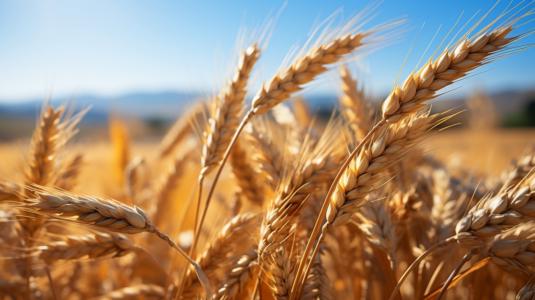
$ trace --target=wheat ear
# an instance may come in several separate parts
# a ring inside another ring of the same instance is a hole
[[[12,200],[16,200],[20,201],[25,198],[24,197],[23,190],[21,186],[15,183],[9,182],[4,182],[0,181],[0,203],[1,201]]]
[[[502,185],[501,192],[507,189],[513,188],[519,183],[531,172],[535,169],[535,153],[530,153],[520,158],[513,168],[503,175],[503,181]]]
[[[269,271],[270,281],[270,286],[276,300],[287,300],[289,297],[291,286],[294,279],[295,273],[295,262],[292,261],[292,257],[289,253],[285,252],[284,248],[278,248],[273,254],[271,258],[271,262]]]
[[[376,201],[368,203],[359,209],[357,225],[370,243],[371,243],[383,251],[387,255],[391,265],[392,270],[395,270],[396,263],[395,251],[396,253],[397,237],[394,225],[391,219],[390,213],[384,202],[377,199]]]
[[[175,122],[169,130],[165,135],[160,144],[158,152],[158,158],[164,158],[170,155],[177,147],[184,140],[193,132],[193,125],[197,123],[204,116],[206,108],[205,102],[200,101],[196,103],[189,109],[179,118]]]
[[[212,241],[204,252],[198,257],[197,261],[199,265],[211,280],[214,281],[216,276],[216,271],[220,269],[229,262],[230,258],[237,249],[245,243],[246,244],[251,237],[247,233],[252,232],[254,228],[259,222],[258,216],[253,214],[241,214],[231,219],[228,223],[224,225],[218,236]],[[185,288],[181,295],[181,299],[192,299],[196,298],[196,294],[199,282],[196,280],[195,273],[189,270],[183,281]]]
[[[63,115],[64,111],[63,107],[58,108],[57,110],[47,105],[43,110],[40,118],[39,123],[34,132],[31,143],[31,151],[30,160],[26,171],[25,178],[27,183],[31,183],[43,185],[49,184],[53,178],[55,169],[55,158],[62,139],[61,132],[61,118]]]
[[[253,204],[262,208],[264,201],[264,196],[263,187],[260,183],[253,167],[251,166],[248,154],[244,147],[243,142],[239,141],[233,148],[230,157],[230,164],[239,189],[239,193],[242,195]]]
[[[251,157],[257,171],[258,175],[264,177],[267,183],[271,188],[272,190],[276,190],[280,183],[284,168],[283,165],[283,155],[275,143],[263,132],[256,130],[253,126],[253,131],[249,134],[245,134],[244,138],[254,150]]]
[[[518,300],[531,300],[535,298],[535,276],[534,274],[518,292],[515,299]]]
[[[102,232],[102,233],[72,236],[67,236],[62,240],[49,243],[45,245],[38,246],[36,250],[36,256],[49,264],[61,260],[70,260],[79,259],[84,257],[88,257],[92,259],[103,257],[117,257],[125,255],[134,250],[134,245],[126,236],[119,234]]]
[[[254,114],[263,114],[273,107],[289,98],[296,92],[302,89],[302,86],[312,81],[320,74],[327,70],[326,66],[337,62],[345,55],[352,52],[356,49],[363,45],[363,39],[371,33],[357,33],[355,34],[349,34],[335,39],[327,44],[312,48],[307,54],[299,58],[285,70],[279,73],[263,86],[253,100],[252,105],[252,110]]]
[[[518,225],[502,233],[495,236],[489,243],[486,250],[487,255],[490,257],[492,262],[507,270],[523,273],[527,275],[533,274],[535,271],[535,220]]]
[[[455,229],[457,241],[463,246],[469,248],[482,246],[484,240],[492,237],[502,231],[527,220],[535,218],[535,176],[532,180],[524,184],[513,190],[505,191],[491,198],[483,200],[476,206],[472,208],[468,214],[458,221]]]
[[[514,38],[507,37],[512,30],[512,26],[504,26],[480,35],[472,39],[464,38],[460,40],[457,47],[452,50],[448,49],[436,60],[427,64],[419,71],[410,75],[401,88],[397,86],[382,104],[382,117],[355,148],[345,160],[327,193],[323,202],[323,206],[317,219],[313,231],[305,248],[304,254],[299,265],[297,276],[292,293],[292,300],[295,289],[295,297],[299,298],[301,286],[298,286],[306,275],[302,274],[305,267],[305,261],[309,259],[309,254],[313,249],[313,245],[320,234],[323,219],[329,204],[329,200],[335,191],[336,185],[355,156],[371,137],[387,123],[400,119],[408,114],[420,111],[426,102],[434,98],[439,90],[462,78],[469,72],[488,61],[491,56],[512,42]]]
[[[320,254],[315,257],[312,265],[311,270],[307,277],[305,285],[303,288],[303,299],[332,299],[332,296],[330,282],[321,258],[322,250],[320,250]]]
[[[55,186],[65,190],[70,190],[75,187],[77,178],[80,172],[81,165],[83,164],[83,154],[77,154],[70,159],[65,165],[64,168],[56,180]]]
[[[408,149],[419,141],[428,130],[433,126],[437,116],[424,113],[405,122],[391,124],[374,133],[370,130],[371,139],[364,144],[362,149],[354,159],[350,161],[347,167],[337,182],[326,208],[326,220],[322,226],[312,253],[315,256],[319,248],[319,244],[330,226],[346,223],[352,214],[358,211],[360,207],[364,204],[364,200],[368,193],[380,187],[381,182],[385,181],[387,168],[401,159]],[[303,257],[301,268],[297,275],[294,285],[302,283],[306,275]],[[312,244],[307,244],[308,248],[312,250]],[[307,269],[311,266],[312,260],[310,260]],[[318,223],[316,218],[315,229]]]
[[[157,200],[148,204],[149,208],[149,212],[156,225],[161,225],[163,221],[163,217],[170,207],[171,203],[171,196],[173,191],[177,186],[184,173],[185,169],[191,158],[193,152],[188,152],[182,156],[176,157],[170,169],[164,175],[159,185],[156,189],[155,195]]]
[[[361,140],[370,129],[372,124],[371,119],[371,111],[369,106],[364,97],[362,90],[358,89],[356,81],[352,77],[346,65],[342,66],[340,71],[342,95],[339,99],[340,106],[340,110],[343,116],[348,123],[350,128],[355,136],[357,140]]]
[[[211,198],[214,192],[221,173],[233,147],[245,126],[254,116],[266,113],[269,109],[286,100],[321,73],[326,71],[328,65],[338,62],[343,56],[352,52],[362,45],[362,39],[372,34],[366,31],[365,33],[348,34],[341,37],[334,38],[330,43],[312,48],[307,54],[299,58],[288,68],[284,71],[274,76],[268,84],[264,85],[253,99],[252,106],[245,114],[237,128],[224,153],[207,196],[206,207],[207,208]],[[206,208],[199,224],[199,228],[201,228],[206,214]]]
[[[489,57],[512,42],[515,38],[507,37],[512,30],[512,26],[505,26],[489,31],[483,33],[471,39],[467,38],[461,39],[453,49],[449,49],[442,53],[439,58],[426,64],[419,70],[408,77],[401,87],[395,87],[391,93],[383,103],[382,108],[383,118],[387,119],[398,118],[406,114],[419,110],[421,106],[424,102],[436,97],[436,92],[440,90],[465,76],[466,74],[489,61]]]
[[[95,226],[103,229],[120,233],[134,234],[143,232],[152,233],[165,242],[183,256],[195,269],[200,282],[202,283],[208,296],[212,293],[208,279],[198,264],[189,256],[173,241],[166,235],[157,229],[146,215],[144,211],[138,207],[130,206],[114,200],[106,200],[95,197],[87,196],[82,196],[60,192],[53,192],[45,190],[39,187],[34,187],[34,192],[39,197],[27,200],[28,204],[24,206],[30,210],[66,220],[73,220],[83,224]]]
[[[243,113],[247,84],[253,68],[260,55],[260,48],[255,44],[247,48],[241,57],[240,62],[234,77],[216,100],[216,106],[213,114],[209,121],[208,127],[205,133],[205,141],[203,145],[201,157],[201,170],[198,179],[199,190],[194,220],[194,239],[190,253],[194,255],[200,232],[210,204],[211,193],[207,198],[199,221],[199,215],[201,211],[201,207],[204,178],[211,172],[220,165],[222,166],[228,157],[227,149],[232,142],[232,138],[238,130],[240,119]]]
[[[336,169],[336,164],[334,159],[328,155],[323,154],[317,158],[313,157],[308,160],[282,184],[282,189],[277,196],[268,210],[260,230],[259,255],[261,259],[270,254],[276,249],[280,247],[282,242],[287,239],[291,227],[296,217],[311,193],[318,189],[324,183],[331,179]]]
[[[310,108],[306,102],[302,97],[295,97],[295,100],[293,100],[293,111],[297,122],[302,128],[306,128],[310,126],[311,126],[312,123],[314,118],[310,110]]]
[[[202,170],[200,176],[205,176],[211,172],[217,165],[220,161],[238,125],[243,112],[246,89],[249,78],[253,68],[260,55],[260,49],[255,44],[244,50],[234,77],[223,92],[217,97],[215,110],[212,117],[209,120],[208,129],[203,147],[201,159]]]
[[[212,299],[217,300],[238,299],[239,295],[246,295],[246,291],[250,288],[250,283],[255,282],[255,277],[258,273],[258,261],[257,250],[254,248],[247,253],[240,257],[233,265],[230,271],[224,281],[224,283],[218,290]]]

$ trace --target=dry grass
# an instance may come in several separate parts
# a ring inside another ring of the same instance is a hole
[[[382,104],[380,117],[374,121],[372,108],[346,66],[342,68],[340,110],[329,122],[315,120],[304,100],[298,99],[292,109],[281,105],[318,77],[346,59],[382,30],[363,31],[351,21],[344,29],[326,34],[263,85],[246,110],[247,85],[261,49],[255,44],[243,52],[233,77],[216,98],[208,115],[204,104],[193,107],[178,119],[158,145],[131,143],[127,126],[115,119],[110,124],[111,143],[66,144],[75,133],[79,117],[67,118],[66,110],[45,104],[30,142],[28,157],[19,156],[21,145],[0,145],[0,155],[4,160],[0,176],[0,241],[0,299],[389,299],[514,299],[531,299],[535,272],[535,206],[534,131],[507,131],[489,128],[490,122],[477,122],[469,129],[434,130],[456,112],[430,113],[429,102],[447,87],[504,52],[516,40],[513,31],[518,11],[511,16],[512,22],[496,20],[475,34],[468,33],[410,75],[401,86],[395,87]],[[484,111],[472,105],[471,118],[485,118]],[[203,194],[204,180],[212,180],[207,194]]]

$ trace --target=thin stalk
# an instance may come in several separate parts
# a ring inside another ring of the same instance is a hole
[[[200,221],[196,230],[197,234],[195,234],[194,241],[192,245],[192,251],[194,251],[199,238],[200,231],[202,228],[206,215],[210,202],[223,169],[232,149],[241,133],[250,119],[254,116],[254,112],[251,108],[244,116],[225,151],[224,155],[220,164],[216,172],[211,186],[209,191],[207,195],[206,204],[204,207]],[[202,192],[202,184],[199,188],[199,196]]]
[[[202,195],[202,188],[204,180],[204,176],[200,176],[198,181],[199,191],[198,199],[196,208],[195,212],[194,227],[194,236],[197,236],[196,227],[197,222],[200,209],[200,204],[202,200],[201,193]],[[178,289],[171,299],[174,299],[182,294],[184,287],[185,282],[184,279],[187,273],[188,269],[187,267],[183,269],[180,279],[181,279]],[[194,239],[194,240],[190,248],[189,253],[190,257],[195,258],[194,246],[199,239]],[[188,204],[184,210],[184,212],[189,211],[191,205],[193,194],[188,203]],[[183,215],[181,219],[181,228],[183,228],[184,223],[185,219],[185,215]]]
[[[302,281],[306,276],[310,268],[311,264],[306,265],[306,271],[303,273],[306,261],[308,259],[310,251],[312,250],[313,243],[318,237],[322,238],[321,232],[322,222],[326,213],[329,204],[329,200],[334,192],[337,184],[341,177],[352,160],[374,133],[386,123],[386,120],[383,118],[374,126],[360,142],[358,145],[350,154],[339,169],[334,179],[331,184],[327,193],[323,200],[321,209],[317,217],[311,234],[308,240],[297,270],[296,277],[292,285],[291,294],[291,300],[299,298],[302,288]],[[320,240],[318,238],[318,243],[316,243],[312,257],[310,263],[319,249],[319,244]]]
[[[443,286],[437,298],[437,300],[441,300],[445,294],[448,289],[448,287],[451,283],[455,276],[459,273],[461,269],[468,261],[473,256],[474,252],[470,250],[470,252],[466,254],[458,265],[449,276]]]
[[[413,268],[414,268],[426,257],[434,251],[447,245],[451,242],[455,241],[455,237],[451,237],[449,238],[448,238],[442,242],[434,245],[429,248],[412,262],[411,264],[405,271],[398,281],[398,282],[391,293],[389,300],[393,300],[395,295],[399,292],[401,285],[408,276]]]
[[[46,269],[45,270],[49,284],[53,298],[55,300],[59,300],[59,299],[56,292],[55,285],[54,285],[50,270],[48,266],[44,268]]]
[[[194,227],[194,239],[191,247],[189,252],[190,256],[194,257],[195,255],[195,251],[197,243],[199,239],[198,237],[199,235],[199,231],[197,230],[201,229],[197,227],[197,224],[199,220],[199,215],[201,207],[202,197],[202,193],[205,176],[201,175],[199,178],[198,183],[199,191],[195,210]],[[207,204],[205,208],[206,209],[207,209],[208,203]]]
[[[212,296],[212,289],[207,276],[197,262],[196,262],[167,235],[157,230],[156,229],[153,233],[168,244],[171,247],[180,253],[194,268],[199,281],[203,286],[205,290],[207,295],[207,299],[210,299]]]
[[[223,169],[232,149],[241,133],[250,119],[254,116],[254,112],[251,108],[243,117],[230,142],[226,149],[221,162],[216,172],[211,186],[207,196],[206,203],[203,210],[199,223],[197,225],[202,199],[202,194],[203,188],[204,176],[200,177],[198,182],[199,190],[196,213],[194,223],[194,237],[192,245],[189,252],[190,252],[191,257],[194,257],[195,252],[202,228],[210,202]],[[183,284],[181,284],[177,296],[180,296],[183,288]],[[212,297],[207,297],[208,300]]]

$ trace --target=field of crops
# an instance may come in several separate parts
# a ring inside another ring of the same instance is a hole
[[[385,36],[397,23],[368,28],[352,21],[339,29],[329,29],[265,83],[249,102],[250,75],[265,49],[256,42],[244,48],[228,84],[213,99],[190,106],[160,140],[132,141],[130,128],[116,117],[109,121],[109,142],[77,139],[76,135],[85,111],[71,111],[72,107],[44,104],[31,138],[0,144],[0,299],[516,299],[535,299],[535,130],[526,129],[498,129],[487,111],[469,104],[467,110],[431,111],[430,102],[481,67],[506,54],[512,56],[522,34],[529,33],[530,10],[516,12],[515,7],[492,21],[483,18],[429,58],[389,93],[380,106],[371,104],[346,58]],[[340,98],[331,119],[323,120],[312,114],[305,99],[293,98],[326,71],[338,72]],[[468,125],[454,127],[450,120],[459,114],[470,114]]]

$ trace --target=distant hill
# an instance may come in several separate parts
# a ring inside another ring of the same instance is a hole
[[[86,118],[99,120],[112,112],[124,116],[145,118],[150,117],[173,118],[180,114],[189,104],[204,96],[202,93],[188,92],[164,91],[160,92],[134,92],[112,97],[92,95],[82,95],[72,98],[52,98],[52,104],[57,104],[69,102],[74,104],[75,108],[92,107]],[[508,114],[521,111],[529,100],[535,100],[535,89],[530,90],[510,90],[502,91],[488,95],[495,105],[499,114]],[[44,99],[28,99],[20,101],[0,101],[0,116],[7,115],[25,117],[36,117]],[[337,100],[337,95],[309,95],[305,96],[307,102],[313,109],[330,110]],[[463,107],[466,98],[450,98],[443,96],[437,100],[433,101],[433,106],[441,110],[454,107]],[[385,97],[380,97],[372,101],[379,102]]]
[[[75,109],[90,107],[90,111],[85,118],[89,120],[100,121],[106,119],[109,113],[115,113],[123,116],[144,118],[149,117],[172,118],[180,114],[187,105],[201,96],[201,93],[166,91],[160,92],[137,92],[129,93],[113,97],[109,97],[93,95],[82,95],[70,98],[53,98],[50,103],[54,104],[69,103],[73,104]],[[0,116],[4,116],[8,114],[12,116],[27,117],[33,117],[37,116],[44,99],[30,99],[19,101],[0,101]]]
[[[51,100],[52,104],[71,103],[75,109],[90,107],[90,111],[86,115],[81,126],[105,129],[106,123],[110,115],[117,115],[124,119],[137,120],[145,120],[147,124],[160,124],[156,130],[160,133],[193,102],[207,94],[189,92],[163,91],[161,92],[135,92],[113,97],[107,97],[95,95],[81,95],[74,98],[55,98]],[[39,114],[43,99],[29,99],[24,101],[12,102],[0,101],[0,139],[11,139],[29,135],[34,126],[34,122]],[[535,106],[535,89],[528,90],[505,90],[487,95],[494,106],[500,120],[524,120],[519,124],[533,124],[525,121],[534,118],[531,114],[525,114],[524,111],[532,111]],[[329,117],[334,106],[337,102],[337,94],[328,95],[305,95],[306,102],[310,105],[312,112],[317,113],[322,116]],[[466,98],[457,97],[449,98],[445,95],[432,102],[434,111],[442,111],[453,108],[458,109],[464,109]],[[454,121],[465,124],[466,114],[461,114]],[[376,106],[384,97],[373,99]]]

